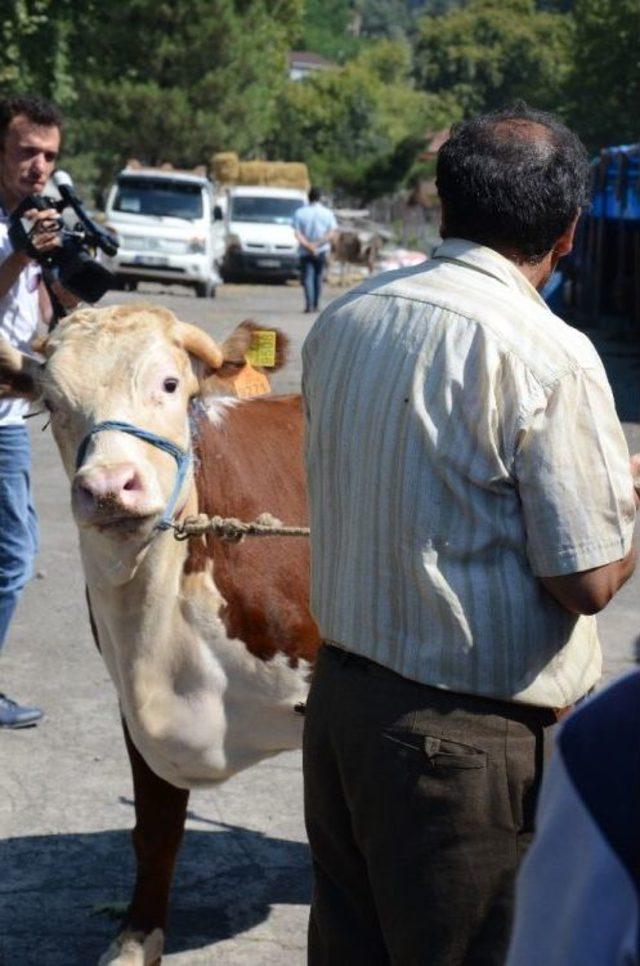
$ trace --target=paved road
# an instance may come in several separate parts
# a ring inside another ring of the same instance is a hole
[[[44,419],[33,420],[36,496],[43,527],[38,577],[26,591],[1,668],[7,691],[45,706],[48,716],[38,728],[0,736],[0,963],[12,966],[86,966],[96,961],[116,927],[99,909],[127,901],[133,869],[127,833],[132,823],[131,786],[112,686],[90,639],[74,533],[68,509],[68,485],[59,466],[50,433],[41,431]],[[231,966],[303,966],[310,875],[302,821],[300,761],[298,753],[280,756],[232,779],[217,791],[193,793],[185,843],[176,878],[167,963]],[[275,389],[288,392],[299,386],[299,347],[311,319],[300,312],[302,297],[296,286],[227,286],[210,302],[150,287],[127,299],[153,298],[220,337],[243,317],[280,326],[292,339],[292,362],[275,380]],[[608,674],[616,674],[633,664],[640,631],[640,577],[635,576],[600,619]],[[638,359],[628,365],[615,354],[617,389],[631,406],[637,397]],[[631,422],[626,427],[633,449],[640,450],[640,425]]]

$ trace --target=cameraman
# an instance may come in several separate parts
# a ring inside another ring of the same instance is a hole
[[[45,288],[40,266],[26,254],[14,251],[8,235],[9,216],[26,197],[43,192],[56,163],[61,141],[62,119],[57,109],[42,99],[29,96],[17,96],[0,100],[0,334],[20,351],[28,351],[40,321],[48,325],[52,320],[51,301]],[[31,576],[37,544],[37,520],[31,497],[30,476],[30,440],[23,420],[29,406],[24,400],[4,399],[0,401],[0,650],[3,644],[22,589]],[[33,223],[32,244],[40,252],[51,251],[61,243],[51,219],[57,218],[58,212],[31,210],[23,216]],[[44,714],[39,708],[22,706],[0,692],[0,728],[18,728],[34,725]]]

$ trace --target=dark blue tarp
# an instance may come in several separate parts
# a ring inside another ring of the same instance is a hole
[[[591,212],[594,217],[640,221],[640,144],[604,148],[599,157],[592,162],[592,174],[591,191],[592,199]]]
[[[640,144],[609,147],[604,149],[591,165],[590,195],[591,201],[581,217],[572,254],[560,262],[559,269],[542,294],[556,313],[581,326],[640,336]]]

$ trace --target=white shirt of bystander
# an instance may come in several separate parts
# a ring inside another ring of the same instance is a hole
[[[30,345],[37,331],[39,316],[39,304],[38,289],[41,276],[41,268],[35,263],[30,263],[23,270],[14,284],[5,296],[0,298],[0,334],[12,345],[24,352],[30,350]],[[21,424],[29,408],[28,401],[6,399],[0,401],[0,426]],[[8,234],[9,219],[4,210],[0,208],[0,263],[10,255],[13,250]]]

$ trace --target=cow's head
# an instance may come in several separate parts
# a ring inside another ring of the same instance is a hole
[[[149,536],[161,518],[174,489],[178,468],[176,456],[132,434],[109,428],[94,433],[96,426],[105,422],[125,423],[169,442],[180,451],[189,451],[188,402],[199,393],[202,384],[229,362],[240,364],[251,343],[251,327],[240,326],[221,347],[200,328],[181,322],[167,309],[140,304],[76,311],[64,320],[39,346],[45,363],[23,355],[3,341],[0,345],[0,395],[41,399],[50,412],[53,432],[72,485],[72,509],[78,525],[119,539]],[[175,500],[178,512],[190,489],[191,473],[187,471],[184,484]]]

